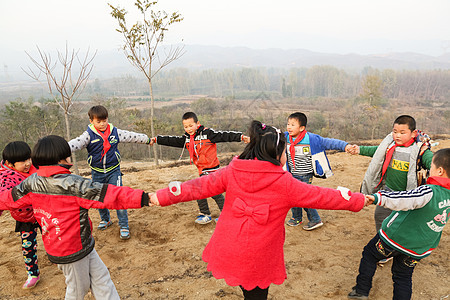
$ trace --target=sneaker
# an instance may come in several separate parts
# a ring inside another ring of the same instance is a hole
[[[289,226],[297,226],[301,224],[302,224],[302,220],[298,220],[294,218],[291,218],[286,224]]]
[[[111,220],[107,221],[102,220],[99,224],[98,226],[98,230],[104,230],[111,226],[114,223]]]
[[[353,288],[351,292],[348,295],[348,299],[368,299],[368,296],[363,295],[357,292],[355,288]]]
[[[197,216],[195,222],[195,223],[200,224],[206,224],[211,222],[212,220],[211,216],[210,215],[206,215],[200,214],[202,215]]]
[[[125,240],[130,238],[130,234],[129,229],[125,228],[121,228],[120,231],[120,239],[121,239]]]
[[[33,276],[29,275],[28,278],[22,287],[24,289],[31,289],[35,287],[39,281],[40,280],[40,276]]]
[[[303,226],[303,229],[308,231],[313,230],[322,226],[323,226],[323,222],[322,221],[316,222],[309,221],[307,224],[308,225]]]

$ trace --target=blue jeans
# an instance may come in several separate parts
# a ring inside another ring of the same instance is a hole
[[[374,238],[365,246],[362,255],[359,268],[359,273],[356,280],[356,284],[355,288],[357,292],[368,297],[372,284],[372,279],[375,273],[377,266],[377,262],[386,258],[393,257],[393,262],[391,270],[394,284],[393,299],[411,299],[412,291],[412,275],[415,267],[419,260],[406,255],[391,248],[381,240],[377,233]]]
[[[103,173],[92,170],[91,175],[92,173],[92,182],[106,183],[118,186],[122,186],[122,175],[119,167],[118,167],[107,173]],[[120,228],[124,228],[129,229],[128,221],[128,217],[127,210],[116,210]],[[102,221],[108,222],[110,219],[110,213],[108,209],[99,209],[99,213]]]
[[[307,215],[308,220],[312,222],[321,222],[321,219],[316,209],[295,207],[293,208],[292,209],[292,216],[295,220],[302,221],[302,209],[304,209]],[[312,183],[313,174],[308,174],[306,175],[293,175],[293,177],[299,180],[308,184]]]

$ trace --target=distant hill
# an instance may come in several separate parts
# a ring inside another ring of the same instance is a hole
[[[185,49],[185,54],[178,60],[169,65],[168,68],[186,68],[195,70],[204,69],[217,69],[247,67],[258,67],[275,68],[310,67],[316,65],[329,65],[349,71],[358,72],[367,67],[382,69],[408,70],[415,69],[421,70],[432,69],[450,69],[450,52],[440,56],[431,56],[415,53],[390,53],[367,55],[322,53],[301,49],[284,50],[280,49],[266,49],[260,50],[241,47],[230,47],[187,45]],[[93,71],[92,78],[106,78],[117,77],[127,74],[137,74],[137,70],[129,64],[124,55],[119,49],[98,51],[94,62],[95,66]],[[29,59],[24,52],[4,50],[1,63],[0,82],[10,82],[20,80],[29,79],[21,69],[32,65]]]

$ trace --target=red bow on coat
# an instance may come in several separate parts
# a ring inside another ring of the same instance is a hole
[[[269,214],[269,204],[263,204],[253,207],[247,205],[244,201],[237,197],[233,204],[232,209],[233,212],[236,217],[243,217],[252,218],[257,224],[263,225],[267,223]]]

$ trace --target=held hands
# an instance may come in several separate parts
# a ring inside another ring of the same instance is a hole
[[[355,155],[359,154],[359,146],[355,144],[353,145],[347,144],[347,146],[345,148],[345,152],[349,153],[350,154]]]
[[[365,205],[363,206],[367,206],[373,204],[373,203],[375,199],[376,198],[372,195],[365,195]]]
[[[155,137],[154,137],[150,138],[150,140],[149,145],[152,146],[153,146],[154,143],[155,145],[157,138]]]
[[[153,206],[160,206],[159,200],[158,199],[156,193],[148,193],[149,199],[150,197],[150,201],[149,205],[150,207]]]
[[[250,137],[245,135],[242,135],[242,141],[247,144],[250,142]]]

